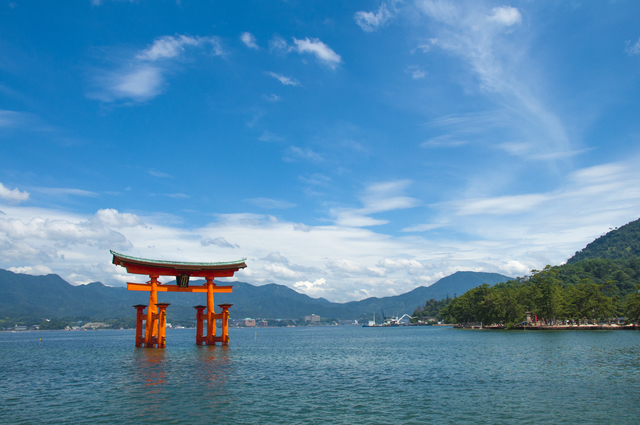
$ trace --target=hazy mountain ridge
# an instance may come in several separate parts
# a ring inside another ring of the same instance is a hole
[[[372,298],[344,303],[334,303],[322,298],[312,298],[283,285],[273,283],[260,286],[256,286],[243,282],[233,282],[233,293],[216,295],[215,303],[231,303],[235,305],[230,310],[232,318],[252,317],[294,319],[314,313],[324,317],[340,319],[355,319],[384,309],[387,314],[410,314],[428,299],[450,297],[484,283],[493,284],[508,280],[508,276],[492,273],[468,272],[457,272],[440,280],[429,287],[419,287],[404,294],[381,298]],[[86,285],[74,286],[65,281],[57,275],[35,276],[19,274],[0,269],[0,316],[7,317],[28,316],[45,318],[71,316],[88,316],[100,319],[133,316],[133,304],[148,304],[148,292],[128,291],[121,287],[109,287],[97,282]],[[159,302],[172,303],[168,310],[169,318],[188,319],[195,317],[193,306],[206,303],[204,294],[182,293],[158,293]],[[200,284],[197,280],[191,284]]]

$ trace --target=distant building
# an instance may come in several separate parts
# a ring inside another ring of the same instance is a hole
[[[109,327],[109,325],[105,323],[101,322],[91,322],[87,323],[80,328],[85,329],[92,329],[105,328]]]
[[[14,331],[25,331],[27,330],[27,326],[17,325],[14,326]]]
[[[305,322],[318,323],[320,322],[320,316],[313,314],[309,315],[311,316],[305,316],[304,318]]]
[[[264,320],[257,322],[257,326],[260,327],[266,327],[268,326],[268,322]]]
[[[244,322],[244,326],[247,327],[255,327],[256,325],[256,323],[254,319],[245,319]]]

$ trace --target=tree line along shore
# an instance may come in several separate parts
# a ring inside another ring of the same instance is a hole
[[[438,301],[432,299],[416,310],[413,315],[415,321],[428,319],[456,324],[460,328],[513,329],[636,329],[640,315],[640,256],[624,259],[608,259],[604,258],[588,259],[560,266],[547,266],[542,271],[533,270],[530,276],[517,278],[491,286],[485,283],[460,295]]]

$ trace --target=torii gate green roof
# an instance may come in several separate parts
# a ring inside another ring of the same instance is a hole
[[[117,265],[134,264],[143,266],[158,267],[183,270],[221,270],[247,268],[245,262],[247,258],[244,258],[240,260],[227,262],[183,262],[147,259],[137,257],[129,256],[110,250],[110,252],[113,256],[113,264]]]

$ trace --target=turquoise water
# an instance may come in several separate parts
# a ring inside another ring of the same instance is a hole
[[[265,424],[270,423],[418,424],[431,423],[631,424],[640,421],[640,331],[578,331],[534,332],[468,331],[441,327],[401,328],[321,327],[313,328],[231,329],[231,347],[195,347],[195,330],[168,330],[166,350],[134,348],[134,331],[46,332],[0,333],[0,424],[87,424],[138,423],[174,424],[221,423]],[[38,338],[42,338],[42,348],[38,349]]]

